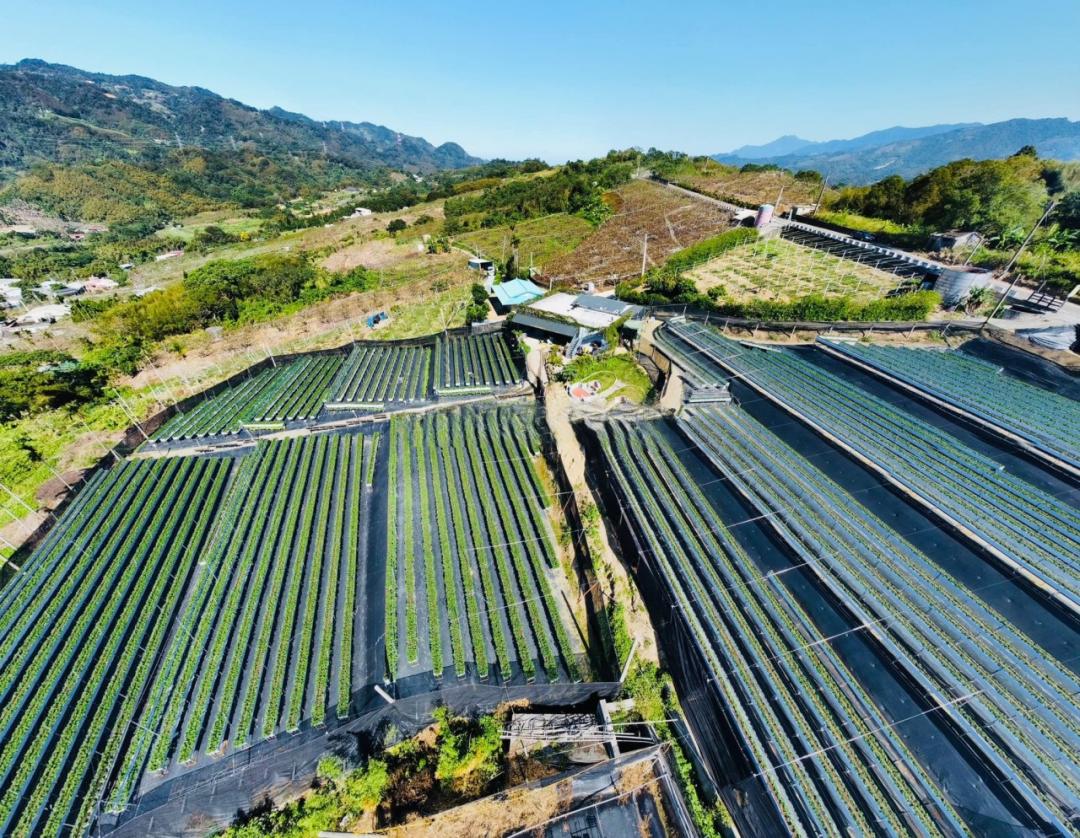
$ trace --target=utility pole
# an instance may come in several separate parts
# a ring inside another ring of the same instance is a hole
[[[820,208],[824,193],[828,183],[829,175],[827,174],[824,178],[814,208],[813,213],[815,216]]]
[[[642,261],[641,272],[641,276],[643,277],[646,271],[647,261],[647,249],[648,233],[646,232],[644,236],[643,243]]]
[[[1051,199],[1046,209],[1040,218],[1031,229],[1003,271],[1003,275],[1007,275],[1015,266],[1035,234],[1050,215],[1058,203],[1057,200]],[[1020,279],[1021,275],[1017,274],[1006,290],[1005,294],[998,302],[982,324],[982,328],[986,327],[990,320],[994,318],[998,312],[1008,299]]]

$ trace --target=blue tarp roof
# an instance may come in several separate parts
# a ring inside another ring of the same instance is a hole
[[[524,305],[543,296],[545,291],[529,280],[523,279],[515,279],[497,284],[492,287],[492,292],[503,306]]]

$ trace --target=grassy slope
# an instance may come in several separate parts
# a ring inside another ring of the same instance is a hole
[[[755,299],[786,300],[812,293],[825,293],[831,296],[846,294],[865,302],[879,298],[898,284],[898,278],[893,274],[783,240],[771,240],[740,246],[687,272],[687,276],[695,281],[698,290],[703,292],[718,286],[724,287],[726,298],[739,302]]]
[[[519,240],[518,253],[523,264],[533,264],[541,271],[555,258],[572,252],[592,231],[592,226],[585,220],[576,216],[562,213],[520,222],[512,232],[507,225],[467,233],[455,238],[455,243],[490,258],[502,261],[510,254],[510,238],[515,234]]]
[[[611,395],[611,399],[622,397],[635,404],[642,404],[652,392],[652,383],[642,367],[636,363],[631,355],[619,353],[597,358],[586,356],[579,357],[565,367],[560,377],[567,376],[574,382],[595,380],[600,382],[599,392],[603,392],[616,383],[621,383],[623,387]]]

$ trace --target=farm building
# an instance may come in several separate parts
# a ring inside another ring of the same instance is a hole
[[[537,314],[522,312],[516,312],[511,320],[514,329],[523,331],[528,335],[551,343],[566,344],[576,340],[587,330],[569,323],[544,317]]]
[[[601,330],[628,314],[633,315],[639,308],[613,298],[588,294],[574,295],[563,293],[556,293],[532,305],[532,309],[572,320],[579,325],[591,330]]]
[[[978,232],[970,231],[953,231],[937,232],[931,236],[931,249],[935,251],[953,250],[959,248],[974,247],[982,243],[982,237]]]
[[[19,326],[26,326],[53,323],[70,315],[70,307],[63,304],[50,304],[35,307],[16,319],[15,323]]]
[[[88,293],[94,293],[112,290],[119,287],[119,283],[107,277],[94,276],[87,279],[83,285],[83,289]]]
[[[509,281],[491,285],[491,293],[496,310],[503,314],[514,306],[528,305],[542,297],[545,291],[529,280],[521,279],[514,279]]]

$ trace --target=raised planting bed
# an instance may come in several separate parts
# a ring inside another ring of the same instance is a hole
[[[87,829],[129,726],[139,710],[138,703],[209,534],[233,464],[224,458],[127,462],[107,472],[88,490],[87,501],[68,511],[58,537],[48,539],[26,562],[0,618],[5,663],[0,678],[4,701],[0,715],[0,834],[56,834],[74,825],[76,834]]]
[[[322,725],[329,715],[348,716],[351,704],[354,664],[366,638],[357,637],[353,615],[364,570],[361,560],[367,531],[377,435],[328,434],[260,443],[240,461],[214,544],[193,584],[169,646],[148,693],[110,802],[115,810],[139,787],[142,772],[170,772],[309,724]]]
[[[535,490],[538,483],[529,451],[531,412],[514,407],[463,408],[424,416],[399,416],[391,420],[390,491],[387,524],[387,655],[391,678],[399,679],[430,671],[436,678],[465,676],[471,666],[482,677],[560,680],[581,678],[580,650],[573,645],[558,587],[560,582],[550,526],[545,517],[546,498]]]

